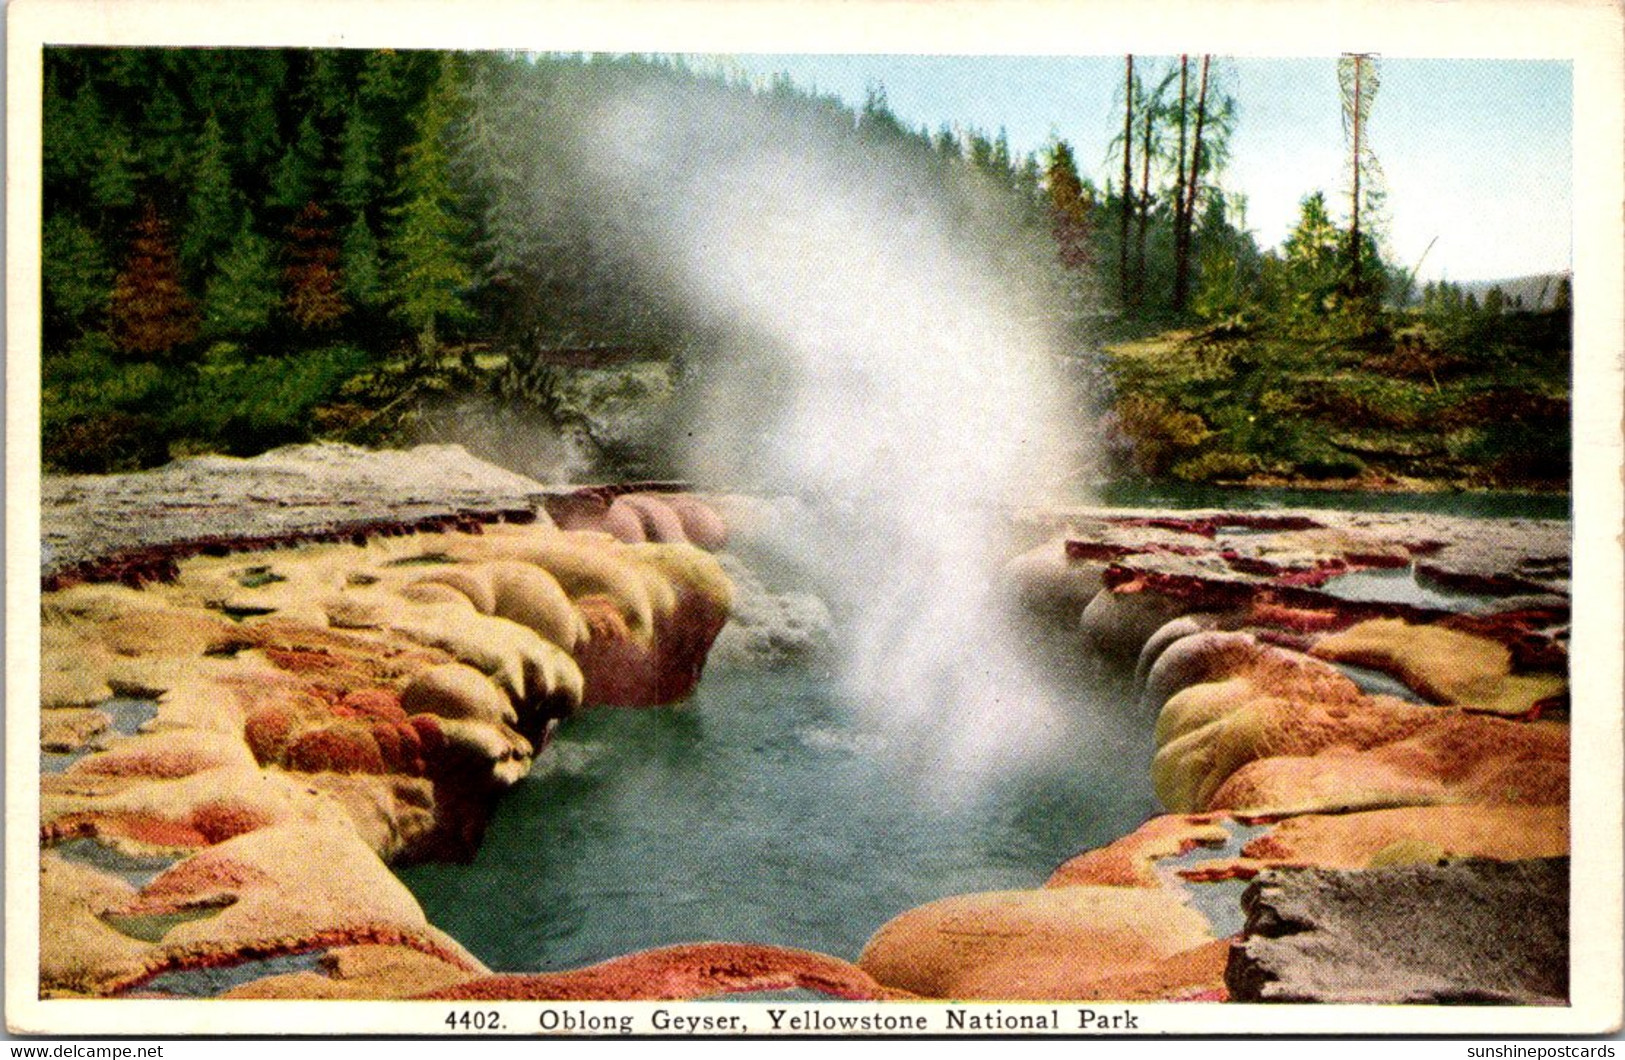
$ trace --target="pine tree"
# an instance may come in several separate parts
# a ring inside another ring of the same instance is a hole
[[[1380,168],[1371,147],[1367,125],[1380,83],[1379,67],[1374,55],[1352,54],[1340,58],[1337,69],[1345,134],[1349,141],[1350,201],[1350,226],[1347,243],[1348,276],[1351,292],[1357,296],[1369,295],[1376,278],[1367,274],[1366,261],[1369,255],[1366,243],[1374,226],[1370,215],[1380,194]]]
[[[1211,55],[1204,55],[1201,60],[1199,88],[1197,94],[1188,176],[1182,174],[1177,185],[1180,202],[1176,204],[1175,261],[1175,276],[1172,302],[1174,310],[1184,310],[1189,293],[1195,213],[1204,161],[1203,141],[1208,115],[1208,98]]]
[[[273,174],[268,205],[290,211],[299,210],[316,197],[323,152],[322,137],[312,116],[308,112],[301,120],[296,136],[284,153]]]
[[[1287,290],[1283,292],[1289,301],[1291,313],[1301,320],[1322,316],[1329,307],[1328,301],[1338,290],[1344,273],[1342,257],[1346,239],[1330,216],[1323,193],[1317,191],[1302,199],[1298,223],[1282,244],[1285,257]]]
[[[225,156],[225,149],[221,126],[212,112],[205,122],[193,170],[193,182],[188,202],[188,219],[181,241],[181,262],[194,275],[198,275],[229,243],[237,226],[239,210],[237,194]]]
[[[134,231],[129,257],[115,280],[108,308],[114,342],[121,351],[144,354],[164,354],[190,341],[198,334],[198,308],[182,286],[179,262],[167,229],[154,204],[148,201]]]
[[[322,330],[334,327],[347,311],[338,266],[339,254],[326,211],[312,200],[305,205],[288,229],[287,265],[284,271],[285,296],[284,305],[291,319],[303,330]]]
[[[351,303],[359,307],[377,307],[387,298],[384,288],[379,243],[365,217],[359,214],[345,229],[340,246],[340,266],[344,294]]]
[[[140,144],[146,169],[153,176],[172,186],[182,186],[192,157],[191,144],[192,130],[183,101],[170,86],[169,78],[163,75],[173,68],[178,57],[171,54],[170,48],[159,51],[161,59],[154,80],[143,87],[140,97],[139,119],[135,126],[137,142]]]
[[[55,84],[47,83],[42,128],[43,164],[47,186],[90,179],[99,171],[103,139],[109,131],[107,119],[95,91],[89,86],[81,85],[70,101],[62,98]]]
[[[1133,181],[1132,163],[1133,159],[1134,110],[1136,83],[1133,66],[1133,54],[1125,56],[1124,113],[1124,130],[1122,136],[1123,169],[1119,234],[1119,304],[1126,306],[1131,302],[1131,287],[1129,261],[1129,231],[1134,208],[1132,185]]]
[[[271,241],[244,225],[237,233],[218,262],[218,269],[205,288],[203,304],[203,334],[211,340],[238,338],[249,335],[265,327],[280,300]]]
[[[1085,268],[1092,260],[1090,241],[1092,237],[1091,210],[1092,204],[1085,195],[1070,146],[1063,139],[1052,146],[1046,178],[1052,228],[1059,250],[1060,261],[1067,269]]]
[[[313,112],[324,119],[334,118],[343,110],[349,94],[350,77],[346,68],[346,58],[343,52],[335,50],[317,50],[306,53],[310,63],[301,97]]]
[[[466,319],[469,315],[461,294],[473,279],[460,247],[464,229],[452,211],[455,197],[450,180],[447,142],[459,98],[455,75],[448,64],[423,104],[418,121],[418,138],[407,147],[399,178],[398,205],[390,211],[395,223],[388,240],[389,284],[396,300],[395,315],[417,333],[420,352],[427,358],[437,347],[437,323]]]
[[[44,302],[47,320],[60,327],[94,327],[98,313],[107,307],[113,279],[113,273],[100,244],[93,233],[68,213],[56,213],[47,220],[42,230],[41,265]]]
[[[277,123],[283,104],[283,84],[287,76],[288,62],[284,53],[271,49],[247,49],[233,52],[227,70],[227,92],[214,102],[220,107],[225,127],[232,131],[232,145],[242,166],[250,173],[269,167],[277,157],[280,141]]]
[[[362,214],[373,200],[382,182],[378,170],[377,132],[358,103],[352,103],[348,111],[342,135],[337,201],[354,216]]]
[[[110,122],[102,138],[102,146],[96,169],[91,178],[91,194],[93,205],[104,210],[122,210],[134,205],[137,197],[138,171],[138,157],[130,137],[120,125]]]
[[[405,97],[405,89],[401,67],[403,60],[399,54],[391,50],[378,50],[366,53],[358,79],[358,93],[362,102],[370,106],[386,106],[399,105]]]

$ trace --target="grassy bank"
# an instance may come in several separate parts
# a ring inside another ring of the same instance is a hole
[[[1176,329],[1106,343],[1105,352],[1116,395],[1110,427],[1124,473],[1153,480],[1214,484],[1372,489],[1567,489],[1570,475],[1570,339],[1567,313],[1543,312],[1445,321],[1396,313],[1360,334],[1317,337],[1235,323],[1200,329]]]

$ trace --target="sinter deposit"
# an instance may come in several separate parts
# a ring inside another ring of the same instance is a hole
[[[1563,1002],[1567,961],[1561,859],[1568,854],[1568,544],[1566,524],[1391,515],[1060,510],[1012,513],[1032,547],[1003,567],[1002,583],[1042,635],[1120,675],[1119,713],[1155,736],[1147,773],[1165,813],[1017,888],[945,896],[898,914],[873,934],[856,964],[814,951],[725,939],[628,953],[589,968],[498,975],[429,919],[389,866],[467,856],[478,846],[496,795],[523,777],[560,722],[587,706],[655,707],[690,695],[713,648],[727,667],[793,665],[830,654],[842,618],[811,592],[785,592],[722,548],[757,529],[772,506],[684,493],[674,483],[554,492],[445,446],[396,454],[310,446],[247,460],[195,458],[151,474],[47,481],[41,676],[41,987],[43,994],[283,998],[669,998],[788,988],[850,998],[1444,1000]],[[1519,910],[1517,968],[1484,947],[1500,944],[1500,910]],[[1394,946],[1426,928],[1423,950]],[[1304,921],[1305,934],[1280,931],[1281,917]],[[1394,894],[1424,887],[1426,906]]]

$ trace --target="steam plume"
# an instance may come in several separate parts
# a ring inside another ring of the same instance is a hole
[[[968,173],[950,180],[898,152],[873,151],[846,129],[792,122],[738,94],[694,101],[647,89],[605,98],[568,147],[593,198],[617,218],[622,249],[647,281],[672,290],[715,342],[686,460],[698,482],[793,493],[809,502],[788,548],[819,563],[844,633],[840,678],[866,717],[944,790],[972,790],[982,778],[1056,745],[1069,714],[1035,675],[992,590],[1006,505],[1032,499],[1058,472],[1054,440],[1070,433],[1054,375],[1052,262]]]

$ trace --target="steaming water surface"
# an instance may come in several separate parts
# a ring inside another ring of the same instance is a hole
[[[693,941],[722,940],[798,946],[854,960],[876,927],[912,906],[960,892],[1037,886],[1067,857],[1126,833],[1156,811],[1148,776],[1150,732],[1077,746],[1069,766],[1012,765],[1011,773],[967,800],[927,798],[900,737],[867,728],[827,675],[808,669],[709,673],[689,704],[654,710],[591,710],[566,723],[533,772],[503,799],[472,865],[420,865],[400,872],[431,918],[497,971],[538,971],[576,967],[643,948]]]

